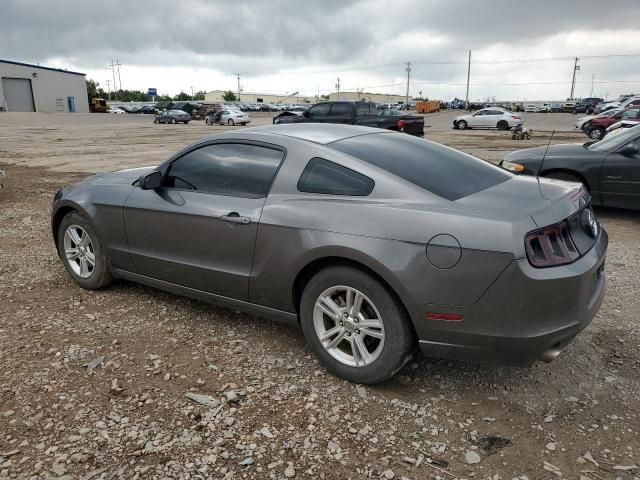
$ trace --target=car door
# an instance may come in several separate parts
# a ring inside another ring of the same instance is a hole
[[[483,126],[489,128],[493,128],[497,127],[497,123],[502,119],[504,112],[497,110],[489,110],[485,114],[483,122]]]
[[[601,177],[600,184],[602,201],[604,205],[623,208],[634,209],[640,209],[640,138],[636,138],[618,149],[607,156],[601,170]],[[625,149],[633,149],[635,146],[635,153]]]
[[[311,107],[305,112],[304,117],[310,122],[318,123],[322,123],[330,121],[331,103],[321,103]]]
[[[257,143],[232,143],[214,142],[192,149],[162,168],[163,178],[161,187],[153,190],[135,189],[127,200],[124,210],[125,227],[131,258],[138,274],[180,285],[245,301],[248,297],[248,283],[252,267],[257,227],[270,186],[284,157],[284,151],[278,147]]]
[[[481,110],[469,116],[469,121],[468,123],[470,127],[483,127],[484,125],[486,110]]]
[[[330,118],[328,121],[331,123],[336,123],[349,124],[353,123],[353,114],[352,112],[353,104],[346,102],[338,102],[331,105]]]

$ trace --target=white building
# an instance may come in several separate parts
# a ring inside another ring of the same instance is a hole
[[[35,112],[77,112],[88,113],[89,109],[85,75],[81,73],[0,59],[0,110],[4,111]]]
[[[340,100],[353,101],[371,101],[379,104],[388,103],[394,104],[399,103],[405,103],[406,95],[389,94],[383,93],[375,93],[356,91],[358,92],[348,91],[340,91],[339,93],[335,92],[329,94],[329,100],[334,101]]]
[[[240,101],[247,103],[254,103],[277,104],[281,103],[290,104],[295,104],[316,103],[316,98],[312,97],[300,96],[296,94],[279,94],[267,93],[245,92],[240,91]],[[213,90],[205,94],[205,102],[224,102],[223,96],[226,91],[220,90]],[[237,95],[237,92],[233,92]]]

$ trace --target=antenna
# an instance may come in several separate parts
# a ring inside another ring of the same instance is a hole
[[[542,171],[542,167],[548,151],[551,142],[555,133],[555,130],[553,130],[548,143],[547,145],[540,164],[536,173],[536,177],[539,177],[540,172]]]

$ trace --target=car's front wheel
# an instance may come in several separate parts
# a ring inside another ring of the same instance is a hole
[[[458,129],[463,130],[465,130],[467,127],[467,122],[463,120],[459,120],[457,124]]]
[[[603,128],[599,127],[593,127],[589,133],[589,137],[592,139],[596,140],[600,140],[605,135],[605,131]]]
[[[300,313],[303,332],[310,347],[325,368],[336,375],[356,383],[371,384],[383,381],[393,376],[408,360],[415,346],[414,332],[403,308],[391,293],[377,279],[358,269],[342,266],[337,266],[320,271],[307,284],[302,295]]]
[[[62,219],[57,234],[57,246],[66,269],[74,281],[83,288],[90,289],[97,289],[105,287],[111,283],[112,277],[104,253],[102,246],[95,231],[86,218],[77,212],[71,212]]]
[[[228,123],[229,126],[234,126],[235,123],[233,119],[229,119],[227,123]]]

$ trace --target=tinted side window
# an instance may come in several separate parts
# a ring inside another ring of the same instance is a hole
[[[511,179],[513,175],[494,165],[456,150],[431,142],[414,138],[408,135],[392,133],[380,133],[353,137],[331,143],[329,146],[339,151],[353,156],[365,162],[375,166],[448,200],[456,200],[491,187]]]
[[[319,116],[328,115],[330,111],[330,104],[324,103],[323,104],[319,104],[310,108],[308,113],[312,116]]]
[[[374,181],[368,177],[338,164],[319,158],[315,158],[309,161],[298,182],[297,189],[302,192],[339,195],[358,196],[366,196],[372,192],[374,185]]]
[[[361,116],[366,116],[370,114],[370,105],[371,104],[358,102],[356,105],[356,115]]]
[[[351,105],[347,103],[334,103],[331,107],[331,116],[346,116],[350,114],[351,112]]]
[[[276,172],[284,156],[282,151],[255,145],[237,144],[216,144],[202,147],[186,154],[172,163],[165,179],[165,187],[188,189],[225,195],[259,198],[266,196],[270,187]]]

